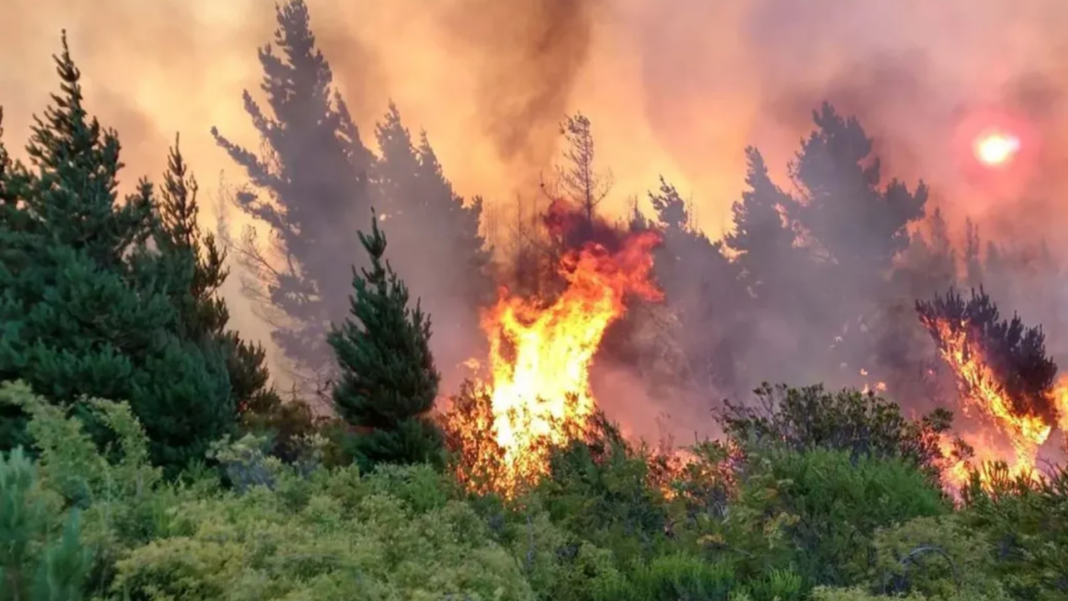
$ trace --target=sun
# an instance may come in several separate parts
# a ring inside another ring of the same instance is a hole
[[[996,167],[1009,164],[1020,149],[1020,141],[1018,137],[1010,133],[1002,131],[985,132],[977,138],[973,146],[973,150],[977,160],[984,165],[990,167]]]

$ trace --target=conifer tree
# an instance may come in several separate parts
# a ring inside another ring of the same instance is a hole
[[[648,194],[656,216],[655,224],[663,238],[654,264],[658,282],[665,293],[666,304],[672,309],[680,325],[677,337],[686,358],[686,377],[704,390],[727,391],[736,385],[736,361],[733,352],[738,349],[741,319],[724,319],[724,315],[738,315],[750,299],[743,298],[738,265],[729,261],[722,251],[723,242],[714,242],[693,226],[691,212],[676,188],[661,178],[659,192]]]
[[[316,45],[305,0],[289,0],[278,6],[274,45],[268,44],[258,52],[263,71],[262,84],[270,114],[245,93],[244,106],[267,149],[263,157],[237,145],[212,128],[216,141],[246,173],[255,188],[265,193],[274,202],[266,202],[247,190],[236,195],[234,201],[241,211],[267,224],[283,267],[268,259],[252,238],[245,238],[239,259],[261,286],[246,290],[262,308],[261,312],[275,327],[272,337],[289,360],[298,379],[308,385],[328,379],[333,361],[325,341],[329,323],[344,318],[348,290],[343,278],[336,278],[336,257],[351,256],[355,249],[350,234],[370,208],[367,180],[374,158],[364,145],[343,100],[334,89],[331,66]]]
[[[336,354],[340,375],[332,394],[337,414],[357,429],[348,448],[356,463],[366,471],[381,463],[408,463],[429,462],[440,465],[442,460],[443,435],[429,415],[437,395],[440,376],[436,369],[429,345],[431,326],[429,317],[422,312],[418,300],[414,309],[410,308],[408,289],[384,259],[387,241],[374,217],[370,236],[359,232],[360,240],[370,258],[371,267],[359,273],[353,268],[354,295],[350,298],[350,318],[333,329],[328,339]]]
[[[42,117],[36,120],[27,150],[31,166],[17,165],[3,176],[5,194],[18,200],[15,219],[0,223],[0,380],[25,380],[38,393],[60,405],[82,409],[82,396],[128,400],[149,434],[154,461],[174,470],[203,457],[209,443],[230,429],[234,414],[224,356],[216,346],[184,337],[172,299],[173,292],[189,287],[190,266],[149,250],[145,244],[157,227],[152,186],[143,181],[122,206],[116,204],[120,144],[114,131],[105,131],[84,109],[79,72],[70,55],[64,33],[62,54],[55,58],[62,88]],[[4,448],[24,443],[24,414],[7,408],[0,418]]]
[[[842,278],[850,281],[853,288],[870,293],[887,274],[896,255],[907,248],[909,241],[908,225],[923,217],[928,194],[927,186],[921,181],[913,191],[896,178],[884,184],[880,159],[872,154],[873,142],[855,117],[844,118],[828,102],[812,114],[817,129],[804,140],[790,172],[805,200],[795,206],[794,216],[818,246],[825,259],[835,265]]]
[[[558,192],[566,198],[581,207],[586,219],[587,226],[593,226],[596,208],[608,195],[613,185],[613,177],[611,172],[598,172],[596,168],[596,146],[589,118],[580,113],[566,117],[559,129],[567,144],[564,154],[564,164],[557,167]]]
[[[160,226],[156,239],[157,247],[192,265],[192,275],[188,289],[176,291],[175,300],[184,334],[192,339],[221,345],[225,353],[232,394],[238,414],[242,416],[246,424],[275,430],[278,436],[276,449],[283,455],[291,455],[294,436],[309,430],[311,423],[310,409],[301,401],[284,404],[270,384],[265,352],[262,346],[243,340],[237,332],[228,328],[230,313],[219,292],[229,274],[225,265],[226,253],[218,247],[213,233],[201,233],[199,225],[198,185],[183,158],[177,137],[169,155],[168,168],[157,204]]]
[[[788,280],[801,266],[801,253],[795,246],[796,235],[786,218],[795,211],[796,201],[772,182],[763,156],[755,147],[748,147],[746,151],[747,166],[746,189],[741,199],[732,206],[734,229],[724,237],[725,246],[737,255],[736,262],[743,271],[742,277],[753,294],[765,304],[794,284]]]
[[[1056,410],[1052,396],[1058,366],[1047,353],[1044,334],[1041,327],[1027,327],[1016,313],[1011,319],[1003,319],[996,304],[982,288],[973,291],[966,301],[953,287],[944,295],[936,295],[932,301],[916,301],[915,306],[919,318],[939,348],[945,348],[951,337],[966,333],[968,346],[964,351],[964,360],[970,360],[972,353],[981,353],[981,359],[989,369],[993,381],[985,384],[1001,388],[1007,401],[1007,409],[1016,417],[1041,417],[1047,424],[1056,421]],[[977,395],[974,382],[959,380],[965,395]]]
[[[14,210],[15,200],[5,181],[5,177],[10,175],[13,167],[13,162],[3,142],[3,136],[4,132],[3,125],[3,110],[0,106],[0,210],[4,210],[5,206]]]
[[[957,271],[957,253],[950,240],[948,226],[944,216],[940,209],[936,209],[926,223],[926,233],[922,230],[913,236],[907,249],[903,255],[903,260],[893,274],[912,298],[929,296],[956,284],[960,275]]]
[[[449,366],[456,365],[472,356],[481,355],[485,350],[472,346],[481,340],[478,309],[493,300],[495,287],[488,273],[490,254],[479,231],[483,200],[476,198],[466,206],[445,175],[425,132],[415,141],[403,123],[399,110],[393,103],[375,131],[381,155],[373,173],[373,184],[376,203],[387,217],[393,248],[419,250],[391,257],[391,264],[406,276],[406,282],[414,296],[424,299],[422,307],[435,316],[435,355]],[[425,257],[435,257],[429,264]]]

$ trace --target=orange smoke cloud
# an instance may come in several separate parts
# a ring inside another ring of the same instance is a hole
[[[780,182],[800,136],[810,129],[810,111],[825,97],[859,118],[877,140],[889,171],[910,180],[925,177],[952,218],[975,215],[992,233],[1042,235],[1059,229],[1067,207],[1058,201],[1068,189],[1056,166],[1068,158],[1062,110],[1064,53],[1060,38],[1068,23],[1068,6],[1058,0],[979,4],[965,0],[874,0],[870,2],[763,0],[741,3],[694,0],[525,0],[505,3],[482,0],[394,0],[390,2],[309,0],[315,31],[365,137],[392,97],[412,130],[425,129],[457,191],[510,206],[517,192],[528,194],[532,177],[547,167],[556,148],[555,126],[564,113],[579,109],[592,118],[602,161],[616,173],[616,189],[602,208],[619,213],[664,175],[693,200],[697,224],[715,237],[729,225],[729,207],[743,188],[745,145],[759,145]],[[274,3],[257,0],[94,0],[6,0],[0,22],[0,103],[6,107],[8,144],[17,151],[26,135],[32,112],[41,111],[56,83],[49,57],[58,48],[60,28],[68,28],[74,53],[84,72],[89,103],[105,124],[119,129],[126,151],[126,182],[161,172],[174,131],[182,132],[183,150],[209,193],[222,171],[240,177],[207,133],[216,124],[241,144],[257,147],[239,98],[243,89],[258,92],[257,48],[271,39]],[[976,106],[1007,105],[1043,132],[1042,154],[1030,163],[1032,174],[1010,190],[1029,197],[1008,212],[1005,195],[962,172],[952,151],[953,134]],[[258,325],[236,295],[236,277],[227,291],[239,326],[248,331]]]
[[[517,167],[538,170],[551,158],[554,125],[565,112],[579,108],[593,118],[606,163],[621,173],[619,197],[645,191],[661,171],[695,196],[701,222],[713,235],[719,232],[742,183],[745,144],[759,144],[773,166],[784,164],[809,126],[809,112],[823,97],[839,103],[886,140],[883,148],[899,171],[960,186],[942,153],[958,112],[978,103],[1009,102],[1040,113],[1061,91],[1052,76],[1065,64],[1058,40],[1068,20],[1068,8],[1055,0],[1035,0],[1024,7],[964,1],[881,0],[859,4],[765,0],[745,4],[646,0],[520,1],[504,5],[484,0],[455,0],[334,3],[310,0],[316,33],[365,132],[393,97],[412,126],[428,129],[449,172],[461,191],[510,200]],[[257,87],[256,47],[270,40],[273,3],[245,0],[222,3],[205,0],[101,0],[91,3],[15,0],[6,4],[0,35],[0,95],[12,121],[12,138],[19,136],[54,84],[48,55],[57,48],[59,28],[69,28],[75,52],[86,74],[95,111],[124,134],[131,172],[152,173],[161,170],[167,142],[181,129],[194,165],[207,178],[230,166],[206,134],[211,125],[249,134],[240,104],[240,91]]]

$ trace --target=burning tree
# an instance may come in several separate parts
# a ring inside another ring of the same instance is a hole
[[[978,409],[983,417],[994,422],[1009,439],[1015,453],[1014,474],[1023,475],[1033,471],[1039,447],[1048,439],[1056,419],[1054,388],[1057,366],[1046,354],[1045,337],[1040,327],[1027,328],[1017,314],[1010,320],[1001,319],[997,306],[981,287],[978,292],[973,289],[967,303],[952,287],[945,296],[937,295],[932,302],[918,301],[915,306],[921,321],[937,344],[940,354],[954,372],[967,415],[969,409]]]
[[[609,325],[626,313],[625,299],[629,294],[652,300],[661,299],[661,292],[649,281],[653,265],[653,249],[659,242],[659,235],[651,230],[623,236],[600,237],[564,254],[556,266],[566,288],[552,299],[518,297],[502,286],[496,306],[483,313],[482,324],[490,342],[490,383],[472,388],[460,397],[445,420],[451,449],[460,459],[458,470],[461,480],[508,494],[524,481],[531,481],[547,473],[548,450],[579,437],[597,409],[589,384],[589,368]],[[585,223],[581,210],[558,200],[549,210],[544,221],[553,236],[566,237],[569,229]]]

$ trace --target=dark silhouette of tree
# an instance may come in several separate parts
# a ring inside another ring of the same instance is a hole
[[[549,208],[575,207],[575,215],[582,218],[572,226],[558,230],[567,232],[567,237],[551,241],[546,250],[554,264],[564,250],[579,248],[587,242],[603,237],[604,231],[598,232],[598,226],[604,223],[597,218],[596,208],[611,192],[614,179],[610,171],[598,169],[596,161],[596,146],[590,120],[580,113],[566,117],[559,128],[565,144],[562,156],[562,162],[554,166],[555,175],[552,180],[541,182],[542,191],[550,201]]]
[[[821,298],[825,293],[826,270],[812,258],[810,249],[800,243],[794,217],[799,202],[772,181],[766,163],[758,149],[746,148],[747,167],[746,186],[741,199],[732,206],[734,229],[724,237],[724,247],[734,255],[743,293],[749,297],[741,301],[737,321],[748,325],[750,332],[737,350],[744,370],[759,378],[769,365],[783,366],[784,373],[776,377],[808,377],[801,374],[828,367],[828,347],[839,325],[831,317],[833,306]],[[747,382],[747,387],[757,385],[757,380]]]
[[[152,186],[143,180],[120,207],[116,202],[117,175],[121,167],[119,140],[113,131],[103,130],[84,108],[80,73],[70,55],[64,33],[62,53],[55,58],[62,88],[42,117],[36,118],[27,152],[31,165],[5,169],[3,188],[9,199],[15,198],[17,217],[0,222],[0,287],[0,380],[24,380],[40,395],[83,416],[97,436],[105,433],[80,399],[95,397],[128,401],[148,434],[152,458],[173,474],[193,461],[202,459],[209,443],[230,431],[236,415],[223,350],[218,344],[190,336],[173,301],[178,293],[193,289],[193,263],[170,253],[150,252],[146,242],[161,226],[153,210],[155,202]],[[4,447],[24,443],[25,417],[18,409],[4,408],[0,422]]]
[[[903,254],[903,260],[893,275],[901,289],[905,291],[911,298],[926,297],[957,284],[960,276],[957,267],[957,252],[949,236],[948,226],[944,216],[940,209],[936,209],[927,220],[924,229],[919,231],[913,236],[907,249]]]
[[[395,248],[412,251],[392,257],[391,263],[404,274],[415,296],[424,299],[424,308],[435,317],[437,330],[435,354],[450,367],[482,352],[472,342],[481,339],[478,309],[493,301],[495,289],[489,271],[490,253],[479,231],[483,200],[476,198],[467,206],[447,179],[425,133],[414,143],[395,105],[391,104],[388,112],[376,130],[381,157],[375,167],[372,178],[377,207],[381,208],[390,228],[390,236]]]
[[[723,243],[712,241],[694,226],[691,212],[676,188],[661,178],[659,192],[648,194],[657,219],[651,224],[661,233],[662,242],[656,253],[655,272],[658,282],[665,294],[665,302],[679,324],[675,335],[685,359],[684,377],[705,391],[712,390],[719,392],[733,389],[738,384],[736,371],[738,367],[735,355],[745,328],[740,314],[747,299],[740,281],[740,265],[727,259],[722,251]]]
[[[908,225],[923,217],[929,189],[921,182],[913,192],[903,183],[895,179],[883,185],[880,159],[872,154],[872,141],[855,117],[843,117],[828,102],[812,114],[817,128],[804,142],[791,168],[791,175],[803,201],[793,206],[797,221],[811,237],[817,256],[830,263],[859,291],[872,291],[887,276],[894,258],[909,245]]]
[[[271,335],[304,381],[327,378],[332,362],[325,338],[330,322],[341,318],[345,313],[346,284],[336,276],[336,258],[352,255],[356,245],[351,234],[370,209],[368,179],[374,158],[364,144],[344,102],[333,88],[333,76],[327,60],[317,48],[306,3],[302,0],[290,0],[277,7],[277,24],[274,45],[268,44],[258,52],[264,74],[261,86],[272,114],[268,115],[245,91],[244,106],[265,145],[262,157],[229,141],[213,128],[216,140],[244,170],[255,188],[269,196],[270,203],[245,190],[233,198],[239,210],[267,224],[271,230],[272,253],[258,248],[254,230],[247,232],[238,257],[251,274],[245,291],[258,301],[260,312],[276,329]],[[281,256],[281,266],[269,255]]]
[[[14,208],[16,200],[9,188],[5,183],[5,177],[10,175],[13,166],[13,162],[3,143],[3,111],[0,107],[0,207],[7,207]]]
[[[797,277],[804,258],[803,251],[795,247],[796,235],[791,224],[785,219],[796,212],[796,201],[772,182],[762,155],[755,147],[748,147],[746,151],[747,165],[746,188],[741,199],[732,206],[734,230],[724,236],[724,245],[736,255],[736,262],[742,271],[742,278],[753,295],[765,304],[772,303],[799,283]]]
[[[561,195],[581,207],[589,223],[593,223],[596,207],[608,196],[613,184],[612,172],[598,172],[596,166],[596,147],[589,118],[580,113],[566,117],[561,125],[560,133],[564,136],[567,146],[564,152],[564,164],[557,167],[557,183]]]
[[[429,345],[431,333],[430,319],[422,311],[417,300],[415,309],[409,308],[409,294],[406,286],[383,259],[387,243],[373,213],[371,235],[360,232],[360,239],[370,258],[371,266],[360,274],[353,268],[354,295],[350,298],[350,318],[334,328],[328,338],[339,365],[339,378],[333,392],[334,406],[339,416],[357,429],[346,445],[354,460],[364,471],[382,463],[410,463],[429,462],[442,465],[444,436],[429,415],[437,396],[440,376],[436,369]]]
[[[981,253],[982,248],[978,225],[971,218],[967,218],[965,225],[965,247],[964,251],[965,279],[964,284],[971,288],[978,287],[983,284],[983,262]]]

